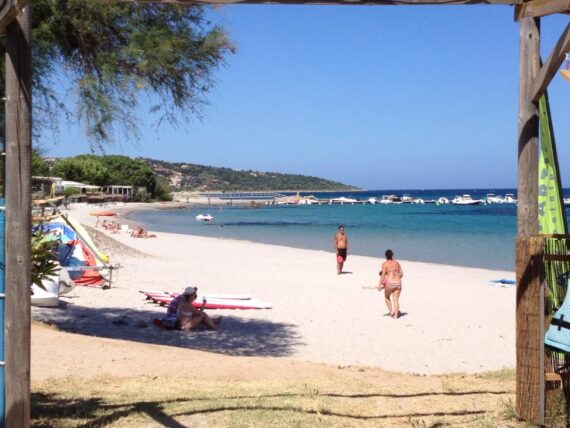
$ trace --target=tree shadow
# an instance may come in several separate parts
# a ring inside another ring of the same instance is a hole
[[[293,355],[296,347],[304,345],[295,325],[264,320],[246,319],[225,315],[218,331],[209,331],[201,328],[197,331],[185,332],[176,330],[170,331],[162,331],[152,324],[152,319],[164,317],[164,311],[150,311],[111,307],[105,308],[91,308],[67,303],[57,308],[32,308],[33,319],[55,326],[63,331],[101,337],[180,347],[236,356],[269,356],[280,357]]]
[[[486,410],[462,410],[426,412],[391,413],[366,415],[341,412],[329,409],[321,409],[307,408],[286,402],[282,405],[270,405],[237,403],[233,404],[227,403],[223,404],[219,402],[220,397],[213,396],[200,398],[183,397],[170,400],[129,402],[117,404],[107,403],[104,399],[99,397],[66,399],[60,397],[56,394],[32,393],[31,397],[32,411],[31,415],[34,427],[51,427],[55,421],[69,419],[86,421],[80,427],[105,426],[125,417],[136,414],[145,414],[162,426],[173,428],[180,428],[186,426],[177,421],[176,418],[233,411],[243,412],[252,411],[299,413],[314,415],[338,417],[350,420],[384,420],[389,419],[458,416],[477,416],[485,414]],[[245,396],[223,397],[224,400],[236,400],[252,398]],[[195,401],[202,402],[199,409],[192,409],[184,410],[185,406],[193,407]],[[304,398],[304,394],[282,394],[288,398]],[[280,397],[282,395],[258,395],[256,399]],[[171,407],[175,412],[168,410],[169,405],[176,405]],[[336,394],[324,394],[332,397]],[[362,398],[369,397],[365,394]]]

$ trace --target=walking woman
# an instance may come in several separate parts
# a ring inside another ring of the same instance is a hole
[[[386,260],[382,265],[380,284],[379,289],[384,288],[385,296],[385,302],[389,310],[389,315],[396,319],[399,317],[399,299],[402,287],[401,283],[401,279],[403,276],[403,272],[399,263],[399,262],[393,259],[393,252],[389,248],[385,253]]]

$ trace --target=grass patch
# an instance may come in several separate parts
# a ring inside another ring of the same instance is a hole
[[[407,375],[386,374],[385,380],[380,373],[369,377],[361,372],[330,371],[332,375],[308,382],[276,381],[238,382],[205,381],[181,377],[149,377],[125,378],[102,377],[97,379],[69,378],[33,383],[32,404],[33,425],[37,427],[143,427],[158,426],[181,427],[193,426],[226,427],[376,427],[381,426],[430,428],[454,426],[476,427],[487,426],[518,426],[509,413],[498,411],[501,401],[514,400],[513,383],[499,379],[481,379],[476,376],[446,376],[443,383],[439,377],[414,377]]]

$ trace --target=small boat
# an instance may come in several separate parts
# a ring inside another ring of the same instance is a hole
[[[461,196],[456,196],[451,202],[452,204],[457,205],[477,205],[482,204],[485,202],[482,200],[473,200],[469,194],[465,194]]]
[[[504,197],[503,197],[494,193],[488,193],[485,198],[487,203],[489,204],[496,203],[504,203],[505,201]]]
[[[515,204],[517,203],[517,201],[514,196],[514,194],[506,194],[504,198],[504,203],[508,203]]]
[[[413,199],[411,195],[409,194],[403,194],[401,198],[400,199],[402,203],[412,203],[413,201]]]
[[[371,197],[367,199],[367,201],[368,203],[373,205],[377,203],[378,203],[378,201],[376,197]]]
[[[415,198],[417,199],[413,199],[411,203],[414,204],[425,204],[425,201],[421,198]]]
[[[383,195],[381,201],[378,203],[383,204],[401,203],[401,198],[395,195]]]
[[[196,219],[196,220],[204,222],[209,222],[214,220],[214,218],[212,215],[208,214],[200,214],[195,217]]]
[[[449,204],[449,199],[448,199],[444,197],[441,197],[436,200],[436,204],[439,205],[445,204]]]
[[[329,200],[329,204],[331,205],[336,204],[344,205],[342,204],[351,204],[358,203],[360,202],[356,199],[349,198],[345,197],[341,197],[337,198],[334,198]]]

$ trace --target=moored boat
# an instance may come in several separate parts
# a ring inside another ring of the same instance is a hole
[[[505,198],[499,195],[497,195],[494,193],[488,193],[485,198],[487,203],[489,204],[496,203],[505,203]]]
[[[214,219],[214,217],[212,215],[208,214],[200,214],[195,217],[198,221],[206,222],[213,221]]]
[[[445,197],[441,197],[436,200],[436,204],[439,205],[445,204],[449,204],[449,199]]]
[[[459,195],[454,198],[451,202],[452,204],[457,205],[477,205],[485,203],[483,202],[485,201],[479,199],[475,200],[471,198],[470,194],[466,194],[459,196]]]

